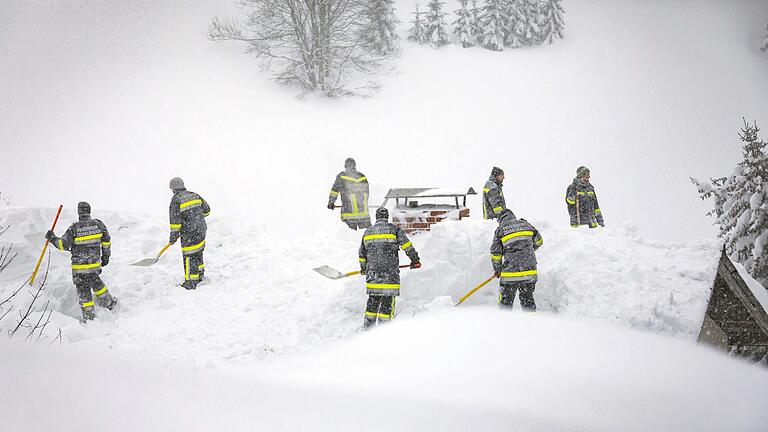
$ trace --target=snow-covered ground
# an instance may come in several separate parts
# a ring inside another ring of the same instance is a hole
[[[767,429],[768,373],[693,344],[619,328],[556,318],[547,314],[504,313],[495,309],[478,309],[438,312],[392,323],[387,327],[354,336],[329,350],[263,366],[203,374],[178,366],[168,367],[146,359],[81,346],[42,346],[0,344],[0,380],[9,391],[0,391],[4,429],[16,431],[78,431],[85,427],[118,432],[139,430],[230,431],[470,431],[740,431],[760,432]]]
[[[99,309],[99,320],[84,327],[78,323],[80,312],[69,271],[69,254],[53,250],[47,295],[58,314],[53,328],[62,327],[65,340],[85,345],[135,352],[201,367],[251,363],[315,350],[355,334],[361,326],[366,297],[362,277],[333,281],[322,277],[311,269],[325,263],[346,272],[357,269],[357,254],[361,233],[352,231],[336,220],[320,222],[290,238],[279,237],[262,225],[243,223],[212,213],[206,251],[206,281],[193,293],[177,287],[183,278],[180,251],[176,246],[151,268],[133,267],[128,264],[157,253],[168,237],[165,218],[136,214],[101,212],[94,208],[94,217],[101,218],[111,230],[113,256],[101,277],[122,303],[118,314]],[[693,339],[698,335],[720,256],[717,242],[662,243],[645,240],[629,227],[610,227],[604,230],[575,230],[539,224],[546,242],[538,254],[541,275],[536,294],[540,309]],[[453,302],[493,273],[488,252],[496,222],[468,220],[436,224],[432,232],[411,236],[425,267],[403,272],[403,291],[398,303],[399,320],[434,311],[453,308]],[[14,289],[30,272],[55,209],[0,208],[1,219],[12,228],[2,240],[14,243],[23,254],[2,275],[0,297]],[[497,285],[495,281],[466,301],[462,308],[486,307],[497,303]],[[69,209],[62,214],[60,233],[76,216]],[[0,326],[6,328],[15,317],[11,315]]]

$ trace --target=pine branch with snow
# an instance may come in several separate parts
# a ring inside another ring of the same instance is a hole
[[[423,15],[424,13],[419,11],[419,5],[420,4],[416,3],[416,10],[413,14],[415,19],[411,21],[412,26],[409,30],[409,34],[408,39],[421,44],[426,43],[425,27],[424,22]]]
[[[364,22],[359,32],[361,43],[370,51],[376,54],[384,56],[396,55],[399,50],[398,43],[397,24],[401,23],[396,17],[394,11],[394,0],[371,0],[365,4],[363,12]]]
[[[560,0],[546,0],[546,2],[542,8],[542,24],[539,37],[540,42],[544,42],[546,41],[550,44],[554,43],[555,38],[563,39],[564,21],[562,15],[565,13]]]
[[[460,0],[461,7],[455,11],[457,18],[453,23],[454,29],[454,36],[456,40],[462,44],[462,47],[467,48],[474,46],[477,40],[477,26],[473,12],[469,7],[469,0]]]
[[[443,11],[443,7],[445,3],[438,0],[431,0],[428,5],[428,12],[426,13],[425,34],[426,41],[434,48],[438,48],[446,45],[450,43],[447,31],[447,26],[445,20],[445,14]]]
[[[702,199],[714,198],[714,209],[707,214],[714,216],[719,229],[719,236],[725,240],[725,247],[731,258],[743,264],[753,277],[764,285],[768,285],[768,261],[765,256],[768,255],[768,154],[766,150],[768,142],[759,139],[757,123],[749,124],[745,121],[739,136],[743,144],[743,160],[739,163],[730,176],[711,180],[709,184],[691,179],[696,186]]]
[[[485,48],[496,51],[503,51],[505,38],[506,29],[508,22],[507,12],[508,8],[505,0],[485,0],[485,4],[480,11],[478,21],[482,30],[481,37],[481,43]]]

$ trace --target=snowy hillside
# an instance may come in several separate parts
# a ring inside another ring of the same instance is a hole
[[[62,327],[66,340],[84,345],[136,352],[202,367],[249,363],[311,351],[355,334],[361,327],[366,296],[362,278],[329,281],[310,269],[325,263],[346,272],[357,269],[357,250],[361,236],[334,221],[319,223],[312,232],[285,239],[269,232],[265,226],[239,223],[215,214],[211,216],[206,253],[207,280],[193,293],[176,286],[183,280],[180,251],[176,247],[150,268],[127,266],[139,259],[156,254],[166,240],[166,220],[137,214],[93,213],[111,227],[113,258],[102,277],[112,293],[121,300],[121,310],[115,315],[100,309],[98,322],[84,327],[79,324],[80,312],[71,278],[68,253],[53,251],[47,298],[58,313],[53,328]],[[697,338],[719,258],[717,242],[660,243],[643,239],[632,229],[616,227],[598,231],[574,231],[541,224],[545,244],[538,255],[541,275],[536,294],[540,309],[693,339]],[[453,302],[492,273],[488,251],[496,223],[487,220],[438,223],[431,233],[411,236],[425,267],[403,272],[403,291],[398,304],[399,320],[439,310],[454,310]],[[13,227],[2,240],[14,243],[23,254],[2,275],[0,298],[12,291],[31,272],[54,209],[0,208],[2,220]],[[498,282],[493,282],[469,299],[461,308],[496,305]],[[62,214],[61,226],[66,226],[76,217],[70,210]],[[2,328],[16,317],[8,316]]]
[[[167,205],[167,181],[177,174],[212,203],[218,214],[241,216],[283,230],[329,217],[323,206],[330,186],[345,157],[354,156],[372,184],[372,203],[379,203],[389,187],[481,187],[494,164],[507,169],[507,197],[516,213],[557,226],[568,222],[562,197],[579,164],[590,166],[608,226],[632,220],[647,237],[659,240],[700,238],[715,233],[688,177],[706,178],[725,174],[739,156],[737,135],[742,115],[768,125],[768,56],[759,50],[768,10],[765,0],[636,2],[608,0],[565,1],[566,38],[553,46],[496,53],[453,46],[437,51],[405,42],[395,72],[382,78],[383,93],[367,100],[298,101],[290,91],[266,80],[255,60],[242,54],[243,46],[211,44],[203,37],[212,16],[236,16],[235,0],[156,1],[128,0],[117,3],[86,0],[0,0],[0,162],[0,191],[26,206],[72,205],[83,198],[99,209],[163,213]],[[110,172],[99,179],[75,175],[65,168],[82,162],[83,153]],[[414,7],[413,0],[399,0],[396,5],[403,36]],[[478,201],[472,200],[473,214],[482,214]],[[448,2],[445,9],[454,10],[459,4]]]
[[[203,374],[175,365],[169,368],[144,358],[67,345],[52,347],[0,343],[4,367],[0,369],[0,380],[13,391],[0,391],[0,403],[5,409],[3,426],[15,431],[55,430],[65,432],[82,430],[84,412],[89,428],[119,432],[140,430],[229,431],[359,431],[363,425],[369,431],[640,431],[765,431],[768,421],[764,408],[768,403],[768,373],[695,345],[630,331],[551,317],[544,314],[528,315],[476,309],[425,315],[354,337],[328,351],[262,367]],[[103,409],[93,410],[95,400]]]

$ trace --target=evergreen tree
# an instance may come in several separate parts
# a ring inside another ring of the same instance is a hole
[[[472,0],[471,3],[472,5],[470,11],[473,23],[473,29],[476,39],[480,37],[483,33],[479,17],[481,13],[479,7],[478,9],[477,0]]]
[[[504,44],[509,47],[518,48],[527,44],[527,39],[529,35],[529,31],[528,18],[526,14],[526,4],[525,0],[509,0],[505,2],[506,15],[507,19],[504,28]]]
[[[422,44],[426,42],[426,38],[424,22],[423,17],[422,18],[423,13],[419,9],[419,5],[420,4],[416,3],[416,10],[413,14],[414,16],[414,20],[410,22],[413,24],[409,32],[408,39],[416,42]]]
[[[477,38],[477,24],[476,24],[472,9],[468,9],[469,0],[460,0],[460,9],[456,10],[457,19],[453,22],[454,30],[454,35],[457,41],[461,43],[463,48],[468,48],[475,45]]]
[[[425,25],[425,36],[426,40],[432,47],[437,48],[441,47],[450,43],[447,32],[445,18],[445,14],[442,10],[444,3],[439,0],[431,0],[428,5],[429,9],[427,13]]]
[[[563,38],[564,21],[562,16],[564,10],[561,4],[561,0],[546,0],[546,2],[543,6],[542,15],[542,23],[539,40],[543,42],[547,40],[549,44],[553,44],[555,38]]]
[[[768,33],[767,33],[762,45],[761,49],[764,51],[768,51]],[[768,32],[768,24],[766,27],[766,31]]]
[[[396,27],[399,22],[394,13],[394,0],[369,0],[365,5],[363,10],[364,20],[363,26],[360,31],[360,38],[362,45],[375,54],[384,55],[392,55],[397,53],[398,49],[398,36]]]
[[[697,187],[702,199],[714,198],[714,209],[707,214],[715,217],[715,223],[719,228],[719,236],[725,240],[725,246],[732,259],[743,264],[752,276],[765,286],[768,286],[768,154],[766,150],[768,142],[759,140],[758,135],[759,130],[756,124],[750,125],[745,122],[739,135],[743,144],[743,159],[730,176],[711,180],[711,184],[691,179]]]
[[[505,38],[505,30],[508,24],[507,11],[508,9],[505,0],[485,0],[485,3],[480,12],[478,19],[482,32],[480,36],[482,46],[495,51],[503,51]]]

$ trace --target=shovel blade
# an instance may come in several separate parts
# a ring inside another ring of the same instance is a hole
[[[313,270],[326,277],[330,279],[340,279],[346,277],[346,275],[337,270],[326,265],[315,268]]]
[[[142,266],[147,267],[152,265],[158,262],[160,258],[146,258],[130,265],[133,266]]]

